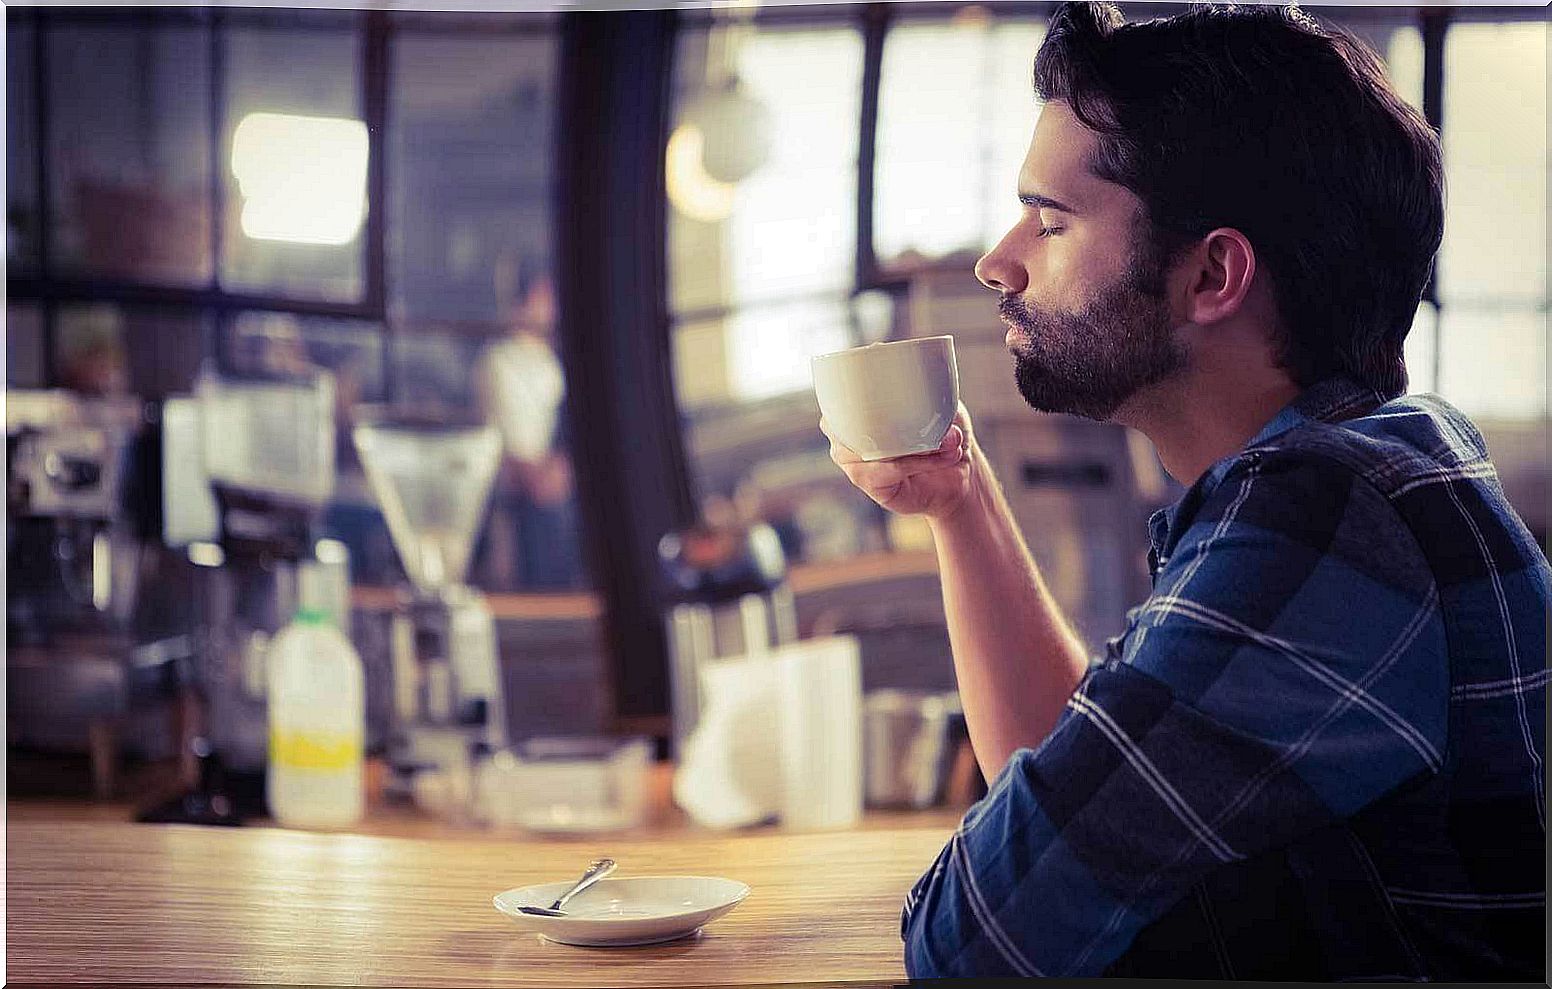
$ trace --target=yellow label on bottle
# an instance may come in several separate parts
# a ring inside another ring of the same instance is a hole
[[[291,768],[313,770],[344,770],[361,761],[363,747],[361,734],[327,733],[283,730],[270,733],[269,757],[271,765],[283,765]]]

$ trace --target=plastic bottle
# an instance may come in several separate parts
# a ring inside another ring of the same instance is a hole
[[[360,658],[350,642],[321,610],[305,606],[271,643],[269,661],[269,757],[267,775],[267,796],[270,813],[284,826],[306,828],[341,828],[357,823],[363,814],[364,677]]]

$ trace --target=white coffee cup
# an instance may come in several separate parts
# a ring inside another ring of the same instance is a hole
[[[834,436],[868,462],[937,450],[951,423],[959,405],[959,385],[952,337],[947,335],[879,343],[813,357],[811,364],[817,400]]]

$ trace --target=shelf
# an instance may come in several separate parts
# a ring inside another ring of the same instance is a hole
[[[913,550],[870,553],[840,560],[794,565],[789,572],[789,583],[795,595],[799,595],[907,577],[936,577],[938,573],[936,553],[931,550]]]
[[[560,621],[598,620],[603,614],[603,603],[597,595],[589,592],[570,592],[566,593],[499,593],[485,595],[494,618],[499,620]],[[359,610],[373,612],[392,611],[399,606],[401,592],[398,587],[355,586],[352,590],[352,606]]]
[[[801,595],[907,577],[937,577],[936,554],[930,550],[909,551],[871,553],[845,559],[792,565],[789,572],[789,583],[794,594]],[[489,593],[485,598],[497,620],[561,621],[599,620],[605,612],[600,596],[589,592],[564,593]],[[396,587],[357,586],[352,589],[352,606],[358,610],[378,612],[395,610],[400,600],[400,590]]]

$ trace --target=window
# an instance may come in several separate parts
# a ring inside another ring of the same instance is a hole
[[[1017,219],[1016,181],[1038,110],[1033,94],[1030,67],[1043,35],[1043,25],[1029,18],[998,18],[981,8],[968,8],[951,19],[902,23],[889,30],[883,52],[875,173],[874,248],[885,271],[958,254],[977,256],[995,242]]]
[[[851,297],[856,277],[858,163],[864,45],[861,30],[837,16],[833,22],[797,25],[721,19],[680,30],[674,74],[673,122],[667,152],[669,286],[676,392],[686,422],[689,465],[706,515],[760,517],[774,522],[792,558],[811,559],[882,547],[881,523],[871,503],[834,482],[811,393],[810,356],[847,347],[857,340]]]
[[[1421,30],[1417,27],[1415,15],[1407,11],[1368,10],[1359,15],[1327,15],[1317,7],[1315,14],[1350,31],[1369,44],[1384,60],[1389,79],[1398,94],[1421,112],[1424,108],[1423,80],[1425,55]],[[1412,393],[1434,392],[1437,388],[1438,336],[1437,309],[1432,301],[1424,300],[1420,304],[1405,344],[1405,360],[1409,376],[1408,390]]]
[[[230,29],[225,37],[227,113],[222,125],[222,160],[218,163],[227,198],[220,285],[230,291],[356,303],[363,296],[363,226],[366,209],[367,130],[361,109],[361,32],[352,19],[331,17],[305,27],[247,26]]]
[[[919,10],[893,6],[879,53],[870,237],[873,257],[851,262],[858,236],[850,227],[860,186],[849,166],[857,160],[864,53],[862,21],[842,10],[835,24],[784,25],[778,17],[759,22],[718,19],[682,30],[675,69],[674,126],[668,149],[669,266],[676,394],[685,415],[690,464],[702,498],[720,506],[789,503],[788,497],[758,490],[754,478],[802,474],[758,469],[767,457],[812,457],[807,431],[808,356],[889,335],[896,322],[890,293],[848,294],[876,280],[886,288],[925,265],[969,265],[1016,220],[1015,181],[1039,107],[1033,97],[1030,66],[1044,34],[1043,17],[1029,8],[970,5]],[[1343,10],[1329,17],[1376,47],[1403,98],[1422,106],[1424,49],[1415,12]],[[1414,390],[1432,389],[1438,344],[1433,304],[1424,304],[1408,344]],[[866,508],[859,508],[859,547],[879,544]],[[786,431],[769,429],[766,417],[790,423]],[[819,463],[805,482],[817,483]]]
[[[160,399],[172,394],[190,392],[211,327],[207,315],[197,310],[177,307],[157,307],[100,302],[80,302],[61,305],[56,311],[54,333],[56,383],[79,393],[102,396],[129,393],[148,399]]]
[[[44,385],[43,324],[41,310],[35,305],[11,303],[7,306],[6,318],[7,388],[38,388]]]
[[[91,393],[131,392],[151,399],[189,391],[202,360],[217,357],[240,364],[302,363],[334,375],[339,476],[330,521],[351,544],[357,581],[391,582],[399,571],[354,455],[349,429],[358,404],[387,402],[454,416],[482,416],[515,434],[470,578],[490,590],[545,590],[585,585],[561,403],[565,385],[554,352],[549,240],[556,50],[554,17],[226,9],[8,12],[8,384],[17,387],[68,387]],[[373,155],[386,155],[389,188],[373,189]],[[42,190],[38,180],[38,134],[46,139]]]
[[[127,28],[94,24],[47,32],[49,104],[50,265],[61,274],[125,279],[165,284],[201,285],[209,281],[211,266],[209,155],[209,48],[207,31],[199,25],[147,23]]]
[[[476,322],[491,330],[512,314],[520,284],[550,270],[550,182],[555,100],[555,46],[548,37],[473,37],[402,33],[393,50],[392,156],[393,214],[390,230],[394,317],[411,321]]]
[[[6,43],[7,61],[7,257],[9,270],[16,273],[32,273],[36,268],[39,251],[38,236],[40,223],[37,164],[37,134],[34,49],[36,35],[31,23],[11,23],[8,15]]]
[[[559,358],[550,238],[557,53],[552,36],[508,30],[491,34],[401,30],[393,47],[391,116],[392,208],[389,231],[391,351],[396,397],[403,405],[475,413],[497,425],[505,441],[506,459],[490,503],[490,523],[476,550],[471,574],[483,587],[508,590],[563,590],[585,586],[574,472],[563,407],[566,385]]]
[[[862,45],[860,33],[852,27],[754,29],[717,26],[686,31],[680,38],[675,74],[675,117],[668,155],[670,306],[678,318],[700,326],[680,342],[681,367],[704,377],[686,389],[708,403],[751,401],[808,388],[808,356],[849,345],[845,300],[854,282],[858,131]],[[800,297],[812,303],[788,312],[797,318],[773,336],[771,314],[757,315],[756,309],[788,306]],[[720,342],[705,324],[721,324]]]
[[[1539,419],[1547,413],[1546,383],[1548,290],[1547,199],[1549,164],[1547,149],[1547,24],[1541,21],[1474,23],[1451,24],[1445,39],[1445,80],[1442,131],[1448,194],[1445,234],[1438,262],[1439,326],[1439,392],[1470,414],[1496,418]]]

